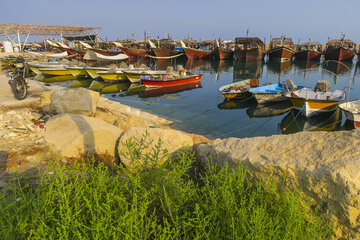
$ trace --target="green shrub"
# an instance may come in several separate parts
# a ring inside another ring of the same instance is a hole
[[[51,163],[46,171],[35,184],[19,176],[15,177],[3,190],[0,196],[0,235],[2,239],[329,239],[332,232],[326,220],[310,209],[308,201],[299,192],[291,192],[284,187],[280,192],[271,184],[254,183],[247,181],[245,169],[240,165],[234,170],[230,171],[227,167],[219,169],[212,164],[199,174],[200,180],[193,173],[194,154],[187,150],[179,153],[177,161],[169,161],[165,164],[155,164],[157,160],[166,156],[166,152],[160,157],[161,141],[149,154],[142,154],[145,142],[132,140],[126,143],[132,153],[131,157],[134,161],[141,159],[144,164],[139,165],[130,171],[123,168],[115,172],[110,170],[103,164],[92,159],[87,162],[75,162],[70,166],[66,166],[57,161]],[[150,159],[157,159],[154,164],[149,164]]]

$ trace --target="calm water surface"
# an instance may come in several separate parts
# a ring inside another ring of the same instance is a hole
[[[260,83],[273,82],[281,82],[289,78],[297,85],[303,85],[314,88],[318,80],[329,80],[331,89],[344,89],[348,92],[349,82],[351,82],[349,100],[354,100],[360,98],[360,79],[356,77],[360,70],[356,62],[347,62],[343,64],[332,62],[325,64],[318,64],[314,62],[302,62],[272,63],[254,62],[242,63],[230,61],[223,62],[211,61],[182,62],[178,60],[177,62],[168,61],[148,62],[149,67],[165,70],[168,65],[182,65],[193,72],[203,74],[201,83],[186,85],[179,88],[161,89],[128,93],[124,92],[118,93],[105,94],[109,99],[162,116],[174,121],[174,127],[189,132],[197,133],[213,138],[237,137],[242,138],[258,136],[267,136],[277,134],[292,133],[305,130],[324,130],[331,131],[351,128],[344,115],[340,110],[332,113],[317,117],[306,119],[287,102],[273,105],[259,105],[252,99],[226,102],[217,89],[223,85],[255,77],[259,79]]]

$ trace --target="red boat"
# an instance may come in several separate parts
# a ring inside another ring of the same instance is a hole
[[[191,74],[193,75],[185,76],[181,76],[173,78],[158,79],[146,80],[141,80],[144,85],[148,87],[158,87],[171,86],[184,84],[201,81],[202,75],[200,74]]]
[[[301,60],[303,60],[308,61],[306,60],[319,61],[321,57],[321,55],[322,53],[316,50],[301,50],[299,51],[298,51],[294,54],[296,59]]]
[[[284,37],[280,38],[275,38],[271,40],[270,45],[270,50],[267,51],[268,57],[269,57],[269,61],[276,61],[283,62],[292,60],[293,57],[295,52],[294,47],[294,45],[291,38],[287,38]]]
[[[158,59],[168,59],[173,58],[179,56],[183,55],[182,54],[181,52],[170,49],[164,48],[152,48],[153,51],[155,55]]]
[[[213,51],[209,50],[205,50],[190,48],[183,48],[184,51],[188,59],[201,59],[208,58],[210,54]]]
[[[265,51],[265,45],[263,41],[262,41],[257,37],[240,37],[235,39],[235,53],[234,51],[235,60],[243,62],[250,61],[259,61],[263,60],[264,55]]]
[[[308,61],[306,60],[318,61],[320,60],[322,52],[322,46],[320,43],[312,42],[308,41],[310,42],[304,43],[302,43],[298,44],[297,49],[297,50],[294,55],[297,60],[303,60]]]
[[[225,49],[225,48],[218,47],[214,49],[211,54],[212,58],[218,60],[222,61],[224,60],[233,59],[233,56],[234,52],[230,50]]]
[[[150,54],[149,53],[147,50],[143,49],[140,48],[140,49],[124,47],[119,47],[122,51],[124,53],[131,59],[142,58],[140,57],[145,57]]]
[[[173,93],[179,92],[196,88],[201,88],[201,81],[196,81],[198,82],[192,82],[184,84],[177,85],[171,86],[162,87],[158,88],[154,88],[146,89],[143,93],[142,91],[141,97],[153,97],[160,96],[164,94]]]
[[[342,38],[343,39],[337,40],[332,40],[327,43],[324,55],[325,60],[330,60],[341,61],[352,60],[353,58],[356,54],[355,50],[356,48],[356,44],[350,40]]]

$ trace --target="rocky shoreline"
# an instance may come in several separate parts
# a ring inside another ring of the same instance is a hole
[[[138,138],[147,132],[149,138],[155,142],[160,136],[164,147],[173,153],[186,146],[192,147],[196,152],[197,159],[205,164],[211,159],[221,165],[228,163],[231,168],[240,163],[246,165],[251,179],[266,179],[269,175],[281,186],[285,177],[288,185],[295,189],[300,189],[317,204],[321,207],[321,211],[335,223],[334,238],[339,239],[360,239],[360,169],[359,165],[360,153],[357,149],[360,143],[360,130],[333,132],[303,132],[295,134],[241,139],[234,138],[210,140],[202,136],[171,129],[171,121],[101,97],[98,93],[83,89],[66,89],[54,86],[49,87],[37,82],[30,81],[30,96],[24,101],[14,100],[5,77],[0,74],[0,188],[13,173],[37,174],[38,168],[49,159],[49,151],[54,152],[53,157],[61,155],[64,161],[81,156],[106,155],[115,161],[123,149],[121,143],[132,137]],[[121,161],[126,165],[126,159],[122,158]]]

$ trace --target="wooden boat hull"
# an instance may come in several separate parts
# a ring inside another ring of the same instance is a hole
[[[148,55],[148,51],[144,49],[139,49],[123,47],[118,47],[131,59],[142,58],[147,56]]]
[[[264,56],[264,52],[260,49],[243,50],[237,49],[234,53],[235,60],[238,61],[242,62],[242,61],[246,62],[251,61],[259,61],[263,60]]]
[[[345,61],[350,61],[354,58],[355,54],[355,52],[349,49],[347,49],[343,47],[338,47],[336,48],[329,48],[325,50],[324,56],[325,60]]]
[[[300,51],[296,51],[294,55],[296,59],[301,60],[306,60],[319,61],[321,57],[321,52],[314,50],[304,50]]]
[[[182,55],[182,53],[181,52],[170,49],[160,48],[154,48],[152,49],[155,55],[158,59],[167,59],[177,57]]]
[[[291,61],[294,55],[294,50],[290,48],[284,47],[279,47],[272,49],[267,52],[269,59],[269,61],[273,61],[282,62]]]
[[[188,59],[192,60],[195,59],[203,59],[208,58],[210,54],[213,51],[207,50],[201,50],[190,48],[184,48],[184,51]]]
[[[172,86],[176,85],[185,84],[192,82],[196,82],[201,81],[202,75],[193,75],[195,76],[191,76],[178,79],[170,80],[142,80],[142,82],[145,86],[150,87],[157,87]]]
[[[121,54],[121,52],[114,50],[107,50],[103,49],[91,48],[92,49],[88,49],[90,50],[106,56],[115,56],[119,54]]]
[[[224,60],[233,59],[233,56],[234,52],[232,51],[221,48],[217,48],[213,50],[211,54],[211,57],[214,59],[222,61]]]
[[[118,73],[100,72],[98,72],[98,73],[103,80],[108,83],[112,83],[121,82],[128,80],[125,73],[124,72]]]

